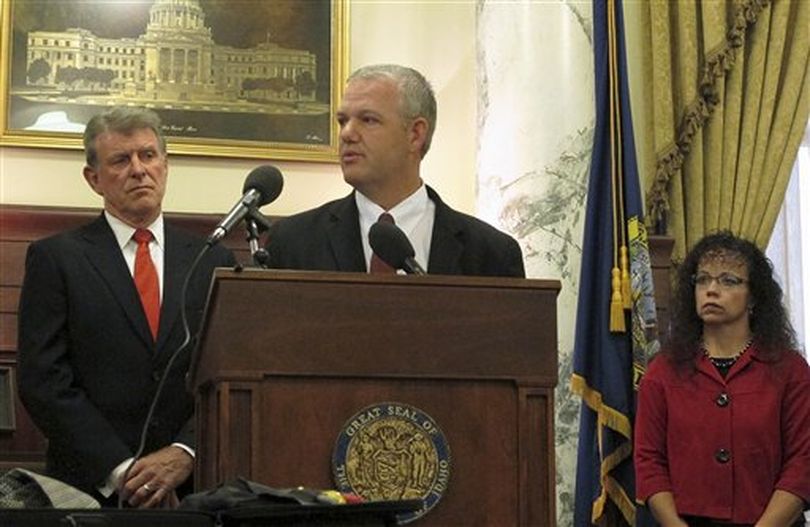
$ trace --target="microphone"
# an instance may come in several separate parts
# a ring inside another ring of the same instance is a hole
[[[384,261],[396,269],[402,269],[409,274],[425,275],[425,271],[415,259],[415,252],[413,247],[404,232],[392,223],[378,221],[371,226],[369,233],[369,241],[374,253]]]
[[[197,335],[192,336],[186,308],[187,296],[190,280],[205,254],[217,243],[240,221],[248,215],[258,234],[259,225],[265,230],[270,226],[269,220],[259,212],[257,208],[275,200],[281,192],[283,185],[283,177],[278,168],[270,165],[263,165],[254,169],[248,174],[243,187],[243,196],[214,230],[191,264],[184,277],[180,295],[180,316],[184,333],[184,341],[171,353],[160,378],[140,432],[140,438],[138,446],[122,477],[122,481],[126,482],[133,466],[141,457],[146,447],[147,437],[161,393],[175,361]],[[195,368],[199,357],[192,351],[191,368]],[[118,509],[123,508],[123,496],[119,488]]]
[[[207,246],[212,246],[219,242],[233,227],[252,211],[273,201],[279,196],[283,187],[283,177],[279,169],[271,165],[263,165],[254,169],[248,174],[243,187],[243,195],[241,199],[219,223],[206,241]]]

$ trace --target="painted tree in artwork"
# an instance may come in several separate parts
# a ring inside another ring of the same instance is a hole
[[[51,66],[47,61],[42,58],[37,58],[30,65],[27,72],[27,76],[29,83],[34,84],[43,79],[45,79],[51,74]]]

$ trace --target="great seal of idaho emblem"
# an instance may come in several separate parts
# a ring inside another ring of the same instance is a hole
[[[332,465],[334,481],[339,491],[354,493],[369,501],[388,500],[421,499],[424,505],[417,511],[399,516],[398,523],[407,523],[425,514],[436,505],[446,490],[450,478],[451,462],[449,446],[442,431],[431,417],[413,406],[396,402],[387,402],[366,407],[350,418],[345,424],[338,438],[333,456]]]

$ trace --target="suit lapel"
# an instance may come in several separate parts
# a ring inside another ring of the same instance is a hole
[[[182,287],[186,272],[190,268],[194,255],[190,240],[186,238],[179,232],[164,222],[165,247],[163,276],[164,280],[160,319],[156,348],[159,353],[166,342],[177,319],[180,314],[180,307]]]
[[[359,215],[353,193],[345,198],[337,201],[330,210],[330,223],[327,228],[327,234],[337,270],[347,272],[366,272],[366,267],[359,224]],[[435,204],[436,208],[428,266],[428,272],[438,274],[459,274],[463,272],[461,261],[464,250],[464,240],[465,234],[463,224],[457,221],[455,212],[443,202],[433,188],[427,187],[429,197]]]
[[[353,193],[347,197],[338,201],[331,207],[327,234],[338,271],[348,272],[366,272],[366,267],[359,225],[359,215]]]
[[[428,264],[428,272],[432,274],[462,274],[461,259],[464,249],[464,227],[454,218],[455,212],[446,205],[432,188],[427,188],[429,197],[435,204],[436,208],[430,248],[430,254]]]
[[[102,214],[97,220],[83,228],[80,235],[85,245],[84,252],[91,266],[95,268],[112,292],[113,296],[119,303],[132,324],[136,334],[151,348],[153,343],[147,320],[131,275],[111,228]]]

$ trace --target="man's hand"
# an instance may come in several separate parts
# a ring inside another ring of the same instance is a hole
[[[194,461],[191,455],[181,448],[174,446],[167,446],[140,459],[135,463],[129,473],[128,480],[123,483],[120,492],[124,500],[128,502],[132,507],[147,508],[154,508],[158,507],[175,508],[180,503],[174,490],[180,485],[187,480],[193,469]]]

